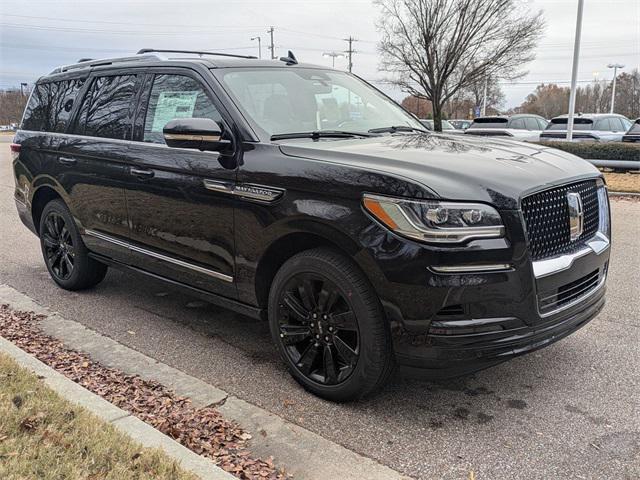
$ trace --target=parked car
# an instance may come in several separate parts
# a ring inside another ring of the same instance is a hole
[[[346,72],[298,63],[292,53],[279,61],[201,52],[145,50],[131,57],[89,61],[58,68],[37,81],[12,146],[16,206],[22,222],[39,237],[45,265],[54,282],[66,290],[84,290],[102,282],[110,266],[162,281],[239,313],[268,321],[273,341],[293,377],[309,391],[336,402],[369,395],[384,385],[397,365],[422,369],[431,377],[458,375],[485,368],[557,341],[588,323],[603,307],[609,255],[610,224],[607,192],[600,171],[571,154],[540,146],[429,134],[411,114],[369,84]]]
[[[460,119],[456,119],[452,120],[449,120],[449,124],[450,123],[457,129],[462,130],[466,130],[472,124],[472,120]]]
[[[631,126],[626,134],[623,136],[622,141],[625,142],[640,142],[640,118],[638,118]]]
[[[574,119],[574,125],[573,142],[580,142],[585,141],[606,142],[621,141],[624,134],[628,131],[631,126],[631,122],[624,116],[615,114],[578,114]],[[566,141],[568,118],[567,114],[552,119],[546,130],[541,134],[540,139],[544,141]]]
[[[536,115],[526,114],[519,114],[511,116],[489,116],[476,118],[465,133],[469,135],[509,137],[514,140],[535,142],[538,141],[542,132],[547,126],[547,121],[542,117]]]
[[[462,132],[457,130],[450,122],[446,120],[442,120],[442,133],[453,134],[461,134]],[[434,125],[434,121],[430,119],[420,119],[420,123],[430,131],[435,131]]]

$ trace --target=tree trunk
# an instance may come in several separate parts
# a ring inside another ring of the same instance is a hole
[[[442,132],[442,106],[439,101],[434,100],[432,102],[433,118],[434,126],[434,130],[438,132]]]

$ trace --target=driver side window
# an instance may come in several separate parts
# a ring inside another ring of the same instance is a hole
[[[160,74],[155,76],[148,104],[145,120],[143,142],[164,144],[163,128],[171,120],[179,118],[209,118],[221,124],[221,116],[202,86],[195,80],[189,77],[181,75],[170,75]]]

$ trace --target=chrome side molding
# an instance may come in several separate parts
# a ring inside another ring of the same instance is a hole
[[[85,234],[139,253],[169,263],[191,270],[201,273],[226,282],[231,283],[233,282],[233,277],[213,270],[209,269],[165,255],[133,245],[129,242],[119,239],[110,236],[90,229],[85,229]]]

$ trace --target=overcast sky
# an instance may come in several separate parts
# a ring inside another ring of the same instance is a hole
[[[0,88],[18,86],[20,82],[31,82],[58,65],[72,63],[82,57],[98,58],[132,53],[143,47],[201,49],[258,55],[258,44],[251,37],[262,36],[263,56],[268,56],[268,27],[275,26],[276,54],[285,54],[287,49],[292,49],[300,61],[331,66],[331,59],[322,57],[323,52],[342,51],[348,46],[342,39],[350,35],[360,40],[355,45],[354,72],[373,83],[386,77],[377,71],[378,61],[376,50],[378,8],[369,0],[184,0],[180,1],[152,0],[112,0],[103,2],[92,0],[0,0]],[[595,75],[601,79],[611,79],[612,73],[605,65],[612,62],[625,64],[627,70],[640,67],[640,0],[586,0],[579,77],[580,82],[592,81]],[[578,0],[521,0],[532,11],[543,10],[547,24],[545,36],[537,50],[537,59],[526,67],[530,74],[515,85],[504,84],[508,107],[519,105],[540,81],[569,84]],[[388,86],[379,85],[397,99],[403,96],[402,92],[390,91]],[[336,68],[346,68],[346,58],[337,58]]]

